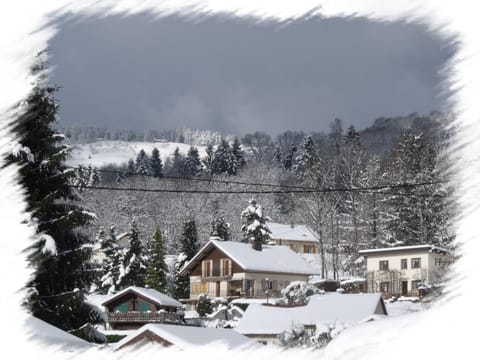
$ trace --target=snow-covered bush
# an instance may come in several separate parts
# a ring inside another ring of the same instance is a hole
[[[282,298],[280,302],[286,305],[304,305],[308,303],[308,297],[318,292],[314,286],[303,281],[292,281],[288,286],[281,290]]]
[[[204,317],[212,312],[213,312],[214,306],[212,299],[206,294],[201,293],[203,294],[199,294],[197,303],[196,308],[196,310],[200,317]]]

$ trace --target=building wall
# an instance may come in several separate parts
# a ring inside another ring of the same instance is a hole
[[[367,286],[369,292],[375,292],[379,291],[384,293],[382,283],[390,283],[388,293],[395,295],[402,295],[404,290],[402,282],[406,282],[408,295],[418,296],[418,292],[415,285],[418,282],[431,282],[436,274],[444,270],[444,267],[435,264],[435,259],[443,259],[444,263],[448,261],[449,257],[443,254],[430,252],[426,249],[420,251],[416,250],[407,250],[395,252],[383,252],[367,254]],[[420,258],[420,268],[412,268],[412,259]],[[380,270],[380,261],[388,261],[388,270]],[[402,270],[401,265],[401,259],[407,259],[407,268]]]
[[[287,239],[270,239],[275,242],[276,245],[287,246],[292,250],[295,252],[304,254],[305,253],[310,253],[314,254],[317,253],[318,242],[312,241],[289,240]],[[310,248],[306,248],[306,246],[308,247]]]

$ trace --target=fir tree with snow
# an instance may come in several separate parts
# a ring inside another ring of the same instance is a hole
[[[210,142],[207,146],[206,151],[205,149],[206,154],[202,159],[202,163],[204,170],[205,174],[213,174],[213,165],[215,156],[213,146]]]
[[[230,224],[227,223],[224,218],[223,215],[219,215],[217,214],[214,218],[212,222],[212,230],[210,234],[210,238],[225,241],[229,241],[230,237]]]
[[[93,168],[90,174],[88,185],[91,186],[97,186],[100,182],[101,181],[100,176],[96,168]]]
[[[185,176],[185,158],[180,152],[179,148],[177,146],[174,151],[171,157],[171,166],[169,170],[169,174],[170,176],[181,177]]]
[[[158,290],[160,292],[165,293],[167,286],[167,274],[168,270],[165,261],[165,248],[160,228],[157,226],[151,240],[150,240],[147,251],[147,261],[145,281],[145,286],[151,288]]]
[[[150,161],[144,149],[141,149],[138,154],[135,163],[135,174],[142,175],[149,175],[150,173]]]
[[[185,176],[190,177],[192,177],[200,175],[202,169],[201,162],[198,150],[196,147],[191,146],[189,150],[185,159]]]
[[[163,176],[163,166],[162,161],[160,157],[160,153],[158,149],[159,148],[154,147],[152,151],[150,159],[150,176],[159,178]]]
[[[143,245],[139,237],[138,227],[135,220],[133,219],[129,233],[129,246],[123,259],[123,266],[120,270],[120,287],[123,288],[130,286],[135,286],[144,287],[146,264]]]
[[[129,159],[127,164],[126,173],[125,172],[126,177],[134,175],[136,173],[136,169],[135,162],[133,159]]]
[[[213,311],[213,303],[211,298],[206,294],[201,293],[203,294],[199,294],[197,299],[196,310],[200,317],[204,317],[208,314],[212,313]]]
[[[271,164],[277,167],[281,167],[284,166],[283,163],[283,157],[281,149],[279,145],[278,144],[275,148],[272,159]]]
[[[230,175],[236,168],[234,164],[233,155],[230,146],[226,140],[223,137],[220,143],[215,150],[214,155],[212,166],[212,174],[222,174],[226,173]]]
[[[303,140],[303,141],[298,149],[292,168],[293,172],[298,176],[302,178],[305,172],[309,170],[313,164],[315,160],[315,148],[313,140],[311,135],[307,135]]]
[[[65,161],[69,153],[69,147],[63,143],[64,136],[56,132],[58,106],[55,95],[59,88],[48,84],[46,63],[41,60],[42,53],[32,73],[37,77],[35,85],[22,107],[13,129],[16,134],[18,143],[13,152],[8,156],[7,164],[15,163],[19,165],[18,180],[25,190],[26,210],[29,214],[29,221],[35,230],[35,236],[28,250],[28,260],[33,271],[31,279],[26,285],[28,293],[24,304],[33,316],[74,334],[89,324],[101,322],[98,315],[90,305],[85,302],[85,295],[94,280],[94,272],[90,260],[92,252],[92,241],[79,229],[93,220],[93,215],[74,204],[77,194],[70,186],[74,180],[75,172],[65,167]],[[83,334],[88,341],[95,340],[93,332],[88,332]]]
[[[297,151],[297,147],[295,144],[291,144],[288,149],[287,153],[283,162],[283,167],[288,171],[292,171],[293,169],[294,162],[295,158],[295,155]]]
[[[245,164],[245,157],[244,152],[240,143],[240,142],[237,137],[235,137],[232,144],[231,149],[231,151],[235,159],[236,159],[237,169],[243,167]]]
[[[244,219],[244,223],[242,227],[245,242],[249,242],[253,244],[254,249],[261,250],[262,245],[270,238],[271,231],[266,223],[266,222],[271,220],[268,217],[264,216],[261,206],[253,199],[249,200],[249,205],[241,214],[242,218]]]
[[[104,294],[110,294],[114,293],[119,289],[120,277],[120,270],[123,266],[123,250],[118,246],[116,232],[114,226],[111,225],[109,235],[106,237],[102,237],[101,248],[105,256],[103,263],[103,272],[100,285],[100,292]]]

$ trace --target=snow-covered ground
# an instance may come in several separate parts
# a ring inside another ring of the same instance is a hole
[[[135,159],[139,151],[143,149],[149,156],[155,147],[159,150],[161,159],[164,163],[169,158],[178,146],[180,153],[185,154],[189,151],[190,145],[181,143],[165,142],[141,142],[109,141],[105,140],[84,144],[76,144],[72,146],[71,156],[67,161],[67,165],[72,166],[76,166],[81,165],[86,166],[99,167],[110,164],[114,164],[118,165],[126,163],[131,158]],[[205,152],[206,146],[196,146],[199,152],[200,157],[205,156]]]

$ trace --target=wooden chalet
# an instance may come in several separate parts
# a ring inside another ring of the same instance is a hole
[[[183,306],[181,303],[153,289],[131,286],[114,295],[101,304],[106,308],[108,323],[111,329],[116,330],[138,329],[143,325],[147,323],[179,322],[180,320],[177,314],[178,309]]]

